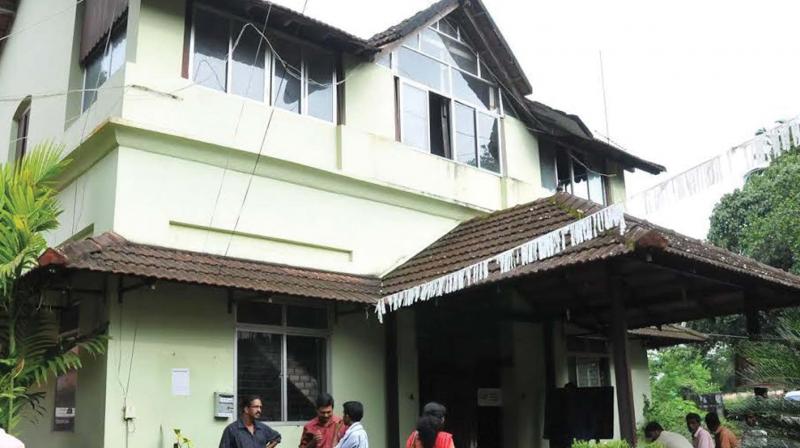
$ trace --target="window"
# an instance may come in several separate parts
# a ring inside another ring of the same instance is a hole
[[[570,370],[569,375],[570,381],[577,385],[577,387],[601,387],[610,386],[610,371],[608,358],[603,356],[586,356],[581,355],[577,356],[570,356],[568,360]]]
[[[539,149],[541,170],[542,186],[551,191],[557,190],[567,192],[574,195],[603,205],[607,204],[605,182],[600,172],[603,168],[602,159],[588,156],[584,154],[564,149],[558,149],[546,142],[542,142]]]
[[[249,301],[239,303],[237,307],[237,393],[241,396],[247,394],[256,394],[263,397],[262,419],[268,421],[285,421],[296,422],[309,420],[315,416],[315,398],[327,389],[328,317],[328,308],[296,305],[289,303],[273,303]]]
[[[190,78],[196,83],[212,89],[268,103],[285,110],[318,118],[330,122],[335,122],[336,85],[335,58],[332,54],[287,38],[270,35],[268,44],[257,29],[243,21],[201,7],[194,10],[191,46],[192,56]]]
[[[567,361],[569,377],[569,381],[579,387],[603,387],[611,385],[610,378],[609,349],[607,341],[601,338],[569,336],[566,341],[566,346],[568,353]]]
[[[29,96],[19,106],[14,116],[12,128],[12,135],[13,139],[10,148],[13,148],[13,161],[17,162],[21,160],[27,152],[31,105],[31,100]]]
[[[398,137],[404,143],[424,151],[497,173],[501,172],[500,153],[500,122],[501,112],[499,92],[497,86],[456,25],[447,19],[442,19],[408,39],[402,46],[385,59],[397,75],[397,113],[400,130]]]
[[[99,44],[94,53],[89,55],[85,61],[83,90],[82,111],[86,111],[97,99],[97,89],[101,87],[112,75],[124,65],[126,50],[126,31],[123,27],[113,33],[107,49],[104,43]]]

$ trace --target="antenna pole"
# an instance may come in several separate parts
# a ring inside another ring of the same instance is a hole
[[[608,143],[610,143],[610,137],[608,115],[607,106],[606,89],[605,82],[603,61],[602,50],[599,50],[600,73],[601,75],[601,83],[603,99],[603,104],[605,124],[605,136]]]

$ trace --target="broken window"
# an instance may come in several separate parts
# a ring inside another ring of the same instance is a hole
[[[270,34],[265,38],[260,30],[242,20],[228,17],[202,7],[198,7],[194,10],[192,32],[192,56],[190,78],[199,85],[259,101],[267,101],[272,105],[288,111],[311,116],[330,122],[335,122],[336,89],[335,58],[333,54],[290,38]]]
[[[602,159],[589,157],[581,153],[563,149],[556,149],[546,142],[542,142],[539,148],[542,186],[551,191],[555,181],[555,189],[569,193],[582,198],[587,199],[602,205],[607,204],[605,183],[602,172],[604,166]]]
[[[96,100],[97,96],[97,89],[103,85],[115,72],[124,65],[126,48],[126,31],[124,26],[113,31],[107,45],[98,45],[89,55],[84,61],[84,79],[83,88],[82,111],[86,111]],[[125,24],[124,20],[120,23]]]
[[[497,173],[501,172],[500,153],[500,118],[499,95],[495,82],[481,78],[481,64],[478,56],[464,40],[459,29],[451,22],[443,19],[406,40],[392,55],[390,64],[397,74],[396,91],[399,133],[399,139],[404,143],[440,156]]]

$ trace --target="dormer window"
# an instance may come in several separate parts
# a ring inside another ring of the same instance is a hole
[[[409,146],[463,163],[498,173],[501,169],[499,120],[503,114],[496,81],[466,40],[457,26],[446,19],[442,19],[409,38],[391,56],[391,67],[397,75],[396,85],[398,120],[398,139]]]
[[[288,111],[311,116],[330,122],[335,122],[335,59],[333,54],[286,36],[267,34],[268,41],[259,33],[260,26],[246,25],[246,22],[203,7],[196,7],[193,16],[190,78],[198,85],[267,103]]]
[[[607,205],[606,183],[603,178],[604,164],[602,158],[589,156],[580,152],[563,149],[556,149],[546,142],[542,142],[539,148],[542,186],[549,191],[563,191],[602,205]]]

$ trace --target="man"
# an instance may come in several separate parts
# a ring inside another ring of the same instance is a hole
[[[363,417],[364,411],[362,403],[355,401],[350,401],[343,404],[343,422],[348,428],[336,448],[369,448],[367,433],[360,422]]]
[[[299,448],[334,448],[345,432],[347,428],[343,421],[338,417],[333,414],[334,401],[332,395],[325,393],[321,393],[316,401],[316,406],[317,416],[304,426]]]
[[[759,427],[756,415],[752,412],[748,412],[745,417],[745,421],[748,427],[743,431],[741,444],[743,448],[765,448],[768,444],[768,433]]]
[[[281,435],[266,425],[258,421],[262,413],[262,402],[259,396],[250,396],[245,396],[241,399],[239,408],[240,412],[240,416],[238,420],[228,425],[223,432],[219,448],[273,448],[281,442]]]
[[[711,433],[713,433],[716,445],[716,448],[739,448],[739,441],[731,430],[721,425],[718,415],[714,413],[707,414],[705,419],[706,425]]]
[[[708,431],[701,426],[701,417],[695,413],[689,413],[686,417],[687,428],[692,436],[692,444],[694,448],[715,448],[713,439]]]
[[[665,448],[692,448],[692,444],[687,439],[681,435],[670,431],[664,431],[662,426],[656,422],[651,422],[646,425],[644,430],[647,441],[652,443],[657,442],[661,444]]]

